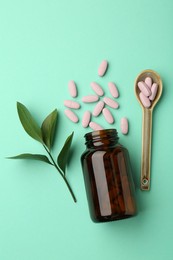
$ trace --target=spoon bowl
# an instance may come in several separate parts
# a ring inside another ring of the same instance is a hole
[[[152,110],[153,110],[153,109],[159,100],[161,96],[162,92],[162,87],[163,89],[162,82],[162,81],[158,73],[152,70],[148,70],[150,69],[146,70],[145,70],[140,73],[137,77],[135,81],[135,90],[136,98],[137,98],[139,102],[143,109],[144,108],[145,110],[145,108],[141,101],[139,97],[140,89],[138,87],[137,83],[140,81],[145,81],[146,76],[147,77],[150,77],[154,83],[157,83],[158,87],[157,93],[155,98],[152,102],[151,106],[148,108],[147,109]]]
[[[143,119],[142,122],[142,146],[141,167],[141,183],[140,181],[141,190],[150,190],[150,169],[151,153],[151,149],[152,129],[152,116],[153,110],[155,106],[161,97],[163,85],[162,87],[162,81],[160,77],[155,71],[151,70],[148,69],[141,72],[137,77],[135,81],[135,93],[136,97],[142,108]],[[146,108],[142,103],[139,96],[140,90],[138,87],[138,82],[141,81],[145,81],[146,76],[151,78],[153,83],[157,83],[158,87],[156,96],[154,100],[152,102],[150,107]]]

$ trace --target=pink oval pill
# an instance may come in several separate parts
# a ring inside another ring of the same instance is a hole
[[[98,74],[100,77],[104,76],[104,75],[106,72],[108,65],[108,64],[107,60],[103,60],[100,65],[98,69]]]
[[[147,84],[145,82],[141,81],[139,82],[138,83],[138,87],[140,90],[146,97],[151,95],[151,91]]]
[[[94,91],[97,95],[102,96],[104,95],[104,92],[102,88],[99,84],[95,82],[91,82],[91,86]]]
[[[96,105],[94,109],[92,114],[94,114],[92,115],[97,117],[102,111],[104,106],[104,102],[103,101],[99,101]]]
[[[128,119],[125,117],[123,117],[122,119],[121,117],[120,126],[122,134],[127,134],[128,132],[128,127],[129,129],[128,124]]]
[[[146,82],[147,86],[151,88],[152,84],[152,78],[150,77],[146,77],[145,80],[145,84]]]
[[[98,101],[99,97],[96,95],[87,95],[89,96],[84,96],[82,99],[83,102],[86,103],[90,103]]]
[[[84,116],[83,114],[82,125],[84,128],[88,127],[90,121],[91,115],[90,111],[85,111]]]
[[[117,103],[116,101],[111,99],[112,98],[106,97],[104,97],[103,101],[109,106],[116,109],[119,107],[118,101]]]
[[[65,106],[69,108],[75,109],[79,109],[80,108],[80,104],[78,102],[70,100],[65,100],[64,103]]]
[[[114,119],[109,109],[108,108],[104,108],[102,112],[104,116],[104,117],[109,124],[113,124],[114,123]]]
[[[119,94],[118,90],[116,86],[113,82],[109,82],[108,85],[109,90],[111,94],[114,98],[118,98]]]
[[[70,82],[69,80],[68,86],[70,95],[72,96],[70,97],[77,97],[77,88],[75,83],[72,79]]]
[[[152,94],[149,96],[149,99],[153,101],[155,99],[157,92],[158,88],[158,84],[157,83],[153,83],[151,89]]]
[[[64,112],[65,114],[72,122],[77,123],[79,120],[76,114],[72,111],[68,109],[67,108]]]
[[[141,101],[144,106],[144,107],[149,108],[151,105],[151,103],[148,97],[146,97],[141,91],[139,95]]]
[[[103,130],[103,127],[96,123],[92,121],[89,123],[90,128],[94,130],[94,131]]]

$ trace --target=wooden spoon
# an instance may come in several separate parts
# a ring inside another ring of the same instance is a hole
[[[140,181],[141,190],[150,190],[150,167],[151,149],[152,129],[152,115],[153,109],[159,100],[162,93],[162,81],[160,77],[155,71],[151,70],[148,69],[141,72],[137,77],[135,81],[135,91],[136,97],[138,100],[142,108],[143,119],[142,120],[142,147],[141,168],[141,183]],[[151,78],[153,83],[157,83],[158,84],[158,88],[156,96],[151,105],[149,108],[144,107],[139,97],[140,90],[139,89],[137,83],[140,81],[145,81],[146,76]]]

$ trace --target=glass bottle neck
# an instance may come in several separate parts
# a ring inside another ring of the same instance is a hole
[[[88,133],[84,136],[86,141],[85,143],[87,148],[97,148],[106,146],[107,147],[111,147],[117,144],[118,142],[118,134],[116,129],[107,129],[103,130],[95,131]]]

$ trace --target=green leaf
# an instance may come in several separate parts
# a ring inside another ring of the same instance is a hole
[[[39,127],[37,123],[32,116],[27,108],[22,104],[18,102],[17,103],[17,108],[19,117],[22,125],[25,130],[28,134],[29,135],[34,139],[42,143],[43,143],[41,128]]]
[[[63,147],[60,152],[57,159],[57,162],[62,171],[63,171],[63,172],[65,176],[66,167],[68,158],[69,152],[73,137],[74,132],[70,135],[69,135],[65,142]]]
[[[56,125],[58,112],[56,108],[55,110],[48,115],[43,122],[41,128],[42,133],[43,137],[43,140],[45,144],[49,149],[50,150],[52,148],[54,137]]]
[[[26,159],[37,160],[45,162],[52,165],[52,164],[48,158],[47,156],[39,154],[35,154],[26,153],[18,155],[17,156],[7,157],[7,159]]]

